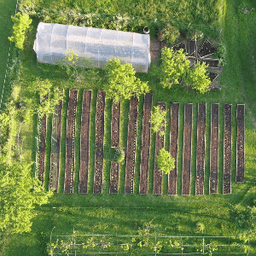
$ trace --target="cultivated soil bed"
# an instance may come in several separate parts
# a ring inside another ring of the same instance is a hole
[[[81,124],[80,145],[80,161],[79,182],[79,187],[78,192],[81,193],[87,193],[88,179],[89,154],[89,141],[90,121],[90,116],[91,100],[91,96],[92,92],[90,90],[88,91],[84,91],[83,94],[82,111],[81,120]]]
[[[224,157],[223,176],[223,194],[230,194],[231,192],[231,144],[232,126],[232,119],[231,121],[232,115],[232,105],[230,104],[224,104]]]
[[[210,194],[217,193],[218,183],[218,156],[219,136],[219,104],[215,103],[214,102],[211,106],[211,136],[210,155],[210,185],[209,183],[210,189]]]
[[[119,162],[115,162],[111,161],[110,178],[110,184],[109,193],[112,194],[117,194],[118,192],[119,176]]]
[[[55,191],[53,192],[58,192],[59,172],[60,154],[60,150],[61,130],[61,119],[62,105],[62,101],[59,101],[59,105],[55,107],[55,112],[53,115],[52,124],[52,128],[51,149],[50,166],[49,185],[49,189]]]
[[[46,138],[46,115],[44,115],[41,120],[41,131],[40,138],[39,155],[39,160],[38,177],[39,179],[42,183],[43,185],[44,180],[45,162],[45,156]]]
[[[244,182],[244,153],[245,133],[245,105],[241,104],[238,104],[237,107],[237,146],[236,165],[236,182]]]
[[[95,136],[95,160],[94,181],[94,194],[102,194],[103,163],[104,140],[104,121],[105,101],[105,92],[103,91],[98,91],[97,97],[96,110],[96,115]]]
[[[113,100],[112,107],[112,111],[111,128],[111,147],[119,147],[119,143],[120,125],[120,101],[116,104]]]
[[[125,193],[127,194],[131,194],[133,193],[134,181],[135,159],[136,147],[136,136],[137,126],[138,106],[138,102],[137,98],[133,97],[131,97],[130,104],[129,116],[128,129],[127,147],[126,160],[126,166],[125,187]]]
[[[198,104],[198,116],[197,137],[197,148],[196,169],[196,194],[199,195],[203,195],[204,193],[204,182],[205,162],[205,140],[206,120],[206,105],[204,104]]]
[[[155,150],[155,158],[154,173],[154,177],[153,194],[156,195],[161,195],[162,193],[162,178],[163,174],[162,171],[159,171],[156,161],[156,157],[159,153],[159,150],[163,148],[164,146],[164,135],[160,135],[159,133],[165,130],[165,126],[163,122],[163,126],[160,128],[160,132],[159,132],[156,133]],[[162,111],[166,109],[165,103],[163,102],[158,102],[157,106],[158,105]]]
[[[153,94],[151,93],[147,93],[144,100],[143,115],[142,136],[141,156],[140,171],[140,184],[139,188],[140,194],[148,194],[148,178],[149,162],[150,146],[151,126],[150,122],[153,99]]]
[[[176,195],[177,191],[177,159],[178,141],[179,121],[179,103],[172,103],[171,105],[171,109],[170,128],[170,144],[169,151],[171,155],[175,160],[175,166],[168,176],[168,194],[171,195]]]
[[[184,132],[183,151],[183,161],[182,180],[182,195],[189,195],[190,193],[190,183],[191,163],[191,145],[192,125],[192,114],[193,104],[189,103],[185,103],[184,110]]]
[[[75,90],[70,90],[69,93],[68,111],[67,116],[67,122],[66,143],[66,165],[65,176],[64,189],[64,193],[73,193],[74,189],[73,187],[74,179],[74,168],[75,148],[75,129],[76,115],[77,95],[77,91]]]

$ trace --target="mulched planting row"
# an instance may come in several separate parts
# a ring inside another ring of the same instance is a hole
[[[118,192],[119,176],[119,162],[117,162],[111,161],[110,178],[110,184],[109,193],[112,194],[117,194]]]
[[[179,121],[179,103],[172,103],[171,106],[170,128],[170,142],[169,151],[171,155],[175,160],[175,166],[168,176],[168,194],[171,195],[176,195],[177,191],[177,161],[178,145],[178,141]]]
[[[192,125],[192,114],[193,104],[189,103],[185,103],[184,108],[184,130],[183,151],[183,159],[182,180],[182,195],[189,195],[190,193],[190,183],[191,163],[191,153]]]
[[[210,181],[209,179],[210,194],[217,193],[218,185],[218,156],[219,136],[219,104],[215,103],[214,102],[211,106],[211,136],[210,155]]]
[[[67,116],[67,121],[66,142],[66,167],[65,174],[64,189],[64,193],[73,193],[74,189],[73,185],[74,179],[74,161],[75,155],[74,157],[75,151],[75,129],[76,115],[77,95],[77,91],[75,90],[70,90],[69,93],[68,111]]]
[[[165,126],[163,123],[163,125],[160,129],[160,131],[156,133],[155,150],[155,158],[154,175],[153,194],[156,195],[161,195],[162,193],[162,178],[163,174],[162,171],[159,171],[156,161],[156,155],[160,154],[159,153],[159,150],[163,148],[164,146],[164,135],[161,135],[159,134],[160,132],[165,130]],[[161,110],[165,110],[166,108],[165,103],[163,102],[158,102],[158,104],[157,104],[160,108]]]
[[[95,134],[95,159],[94,180],[94,194],[101,194],[102,192],[102,187],[103,169],[103,165],[104,145],[104,121],[105,101],[105,94],[107,94],[103,91],[98,91],[97,97],[96,108],[96,113]]]
[[[115,148],[119,148],[120,134],[120,101],[117,103],[116,104],[113,100],[112,106],[112,110],[111,127],[111,147]],[[117,162],[111,162],[110,177],[110,184],[109,193],[112,194],[116,194],[118,193],[119,175],[119,163]]]
[[[148,194],[148,178],[149,164],[150,144],[151,130],[151,126],[150,122],[153,99],[153,94],[148,92],[145,96],[143,109],[143,113],[142,138],[141,155],[140,172],[140,178],[139,193],[144,195]]]
[[[230,104],[224,104],[224,157],[223,176],[223,194],[230,194],[231,192],[231,148],[232,124],[232,105]]]
[[[80,145],[80,162],[79,181],[79,185],[78,192],[81,193],[87,193],[88,179],[89,156],[89,141],[90,121],[90,116],[91,100],[91,96],[92,92],[90,90],[88,91],[84,91],[83,94],[82,108],[81,123]]]
[[[244,159],[245,155],[244,153],[245,133],[245,105],[243,104],[237,104],[237,139],[236,144],[237,142],[236,153],[236,182],[240,182],[244,183],[244,164],[245,166]]]
[[[62,101],[60,101],[58,106],[55,107],[55,111],[53,115],[52,124],[51,146],[50,166],[49,183],[49,190],[53,190],[54,192],[58,192],[59,172],[60,154],[60,150],[61,130],[61,119],[62,105]]]
[[[196,192],[194,192],[198,195],[203,195],[204,193],[204,182],[205,162],[205,141],[206,121],[206,105],[204,104],[198,104],[198,116],[197,137],[197,148],[196,169]]]
[[[128,129],[127,147],[126,160],[126,166],[125,187],[125,193],[127,194],[131,194],[133,193],[134,181],[135,159],[136,147],[136,138],[137,126],[138,106],[138,102],[137,98],[133,97],[131,97],[130,104],[129,116]]]
[[[45,155],[46,137],[46,116],[44,115],[41,120],[41,131],[40,138],[39,155],[39,160],[38,177],[39,179],[43,184],[44,180],[45,162]]]
[[[119,147],[119,143],[120,125],[120,100],[117,104],[113,102],[112,105],[112,111],[111,128],[111,147]]]

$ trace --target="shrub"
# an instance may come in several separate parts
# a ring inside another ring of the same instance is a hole
[[[153,132],[157,132],[159,131],[161,132],[158,134],[163,135],[164,133],[164,131],[160,131],[160,129],[164,124],[165,127],[165,123],[166,111],[162,110],[161,110],[159,106],[154,106],[153,110],[151,112],[151,117],[150,121],[151,125],[151,128]]]
[[[25,33],[28,28],[29,28],[32,21],[27,14],[22,13],[18,12],[15,17],[11,17],[14,23],[13,28],[13,36],[7,38],[12,42],[14,42],[16,47],[22,50],[24,49]]]
[[[222,43],[221,43],[217,46],[216,55],[219,59],[219,66],[225,66],[227,64],[226,61],[226,55],[227,53],[225,45]]]
[[[169,174],[172,169],[174,169],[175,165],[175,159],[171,157],[170,153],[163,148],[159,151],[159,153],[156,157],[157,162],[157,166],[159,170],[164,172],[165,174]]]
[[[114,160],[120,163],[123,163],[125,158],[125,154],[123,150],[120,148],[115,148],[115,153]]]
[[[183,49],[177,50],[179,51],[174,51],[173,48],[166,48],[166,47],[161,50],[161,63],[159,67],[159,70],[158,75],[160,79],[160,83],[165,89],[166,87],[170,89],[174,84],[179,84],[186,76],[188,72],[189,68],[189,62],[186,58],[185,54],[183,53]]]
[[[179,30],[171,25],[172,24],[167,23],[167,25],[165,26],[161,32],[160,37],[159,35],[159,40],[164,41],[169,44],[173,44],[175,41],[175,40],[179,38],[180,34]]]
[[[186,86],[190,86],[194,89],[198,91],[203,94],[209,91],[209,87],[211,83],[211,82],[207,74],[206,68],[209,67],[204,63],[200,64],[200,62],[197,62],[195,66],[192,68],[190,70],[186,79],[185,80],[185,84]]]
[[[126,99],[130,99],[132,95],[138,97],[142,94],[149,92],[149,88],[147,82],[143,82],[138,78],[136,78],[135,73],[136,73],[134,69],[130,63],[126,63],[122,65],[120,60],[115,58],[110,60],[106,64],[107,82],[104,87],[104,89],[106,92],[106,96],[111,99],[114,98],[114,102],[117,103],[119,102],[120,98]]]

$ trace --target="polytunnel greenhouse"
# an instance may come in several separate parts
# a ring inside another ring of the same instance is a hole
[[[150,38],[148,34],[143,34],[119,31],[88,27],[80,27],[69,25],[65,25],[39,22],[36,37],[33,48],[37,55],[38,62],[47,63],[56,65],[58,62],[64,59],[68,51],[74,49],[74,51],[79,57],[83,57],[91,61],[93,66],[101,68],[104,68],[107,61],[114,58],[120,59],[124,63],[131,63],[136,72],[147,72],[151,61],[150,52]]]

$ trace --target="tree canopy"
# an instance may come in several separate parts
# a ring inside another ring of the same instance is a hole
[[[11,17],[14,23],[13,28],[13,34],[12,36],[8,38],[11,42],[14,42],[16,47],[22,50],[24,49],[25,34],[27,29],[29,28],[31,23],[32,23],[32,19],[30,19],[28,15],[24,13],[19,13],[21,12],[17,13],[15,17]]]
[[[130,63],[121,64],[120,60],[115,58],[110,60],[106,64],[107,82],[105,83],[104,88],[107,98],[113,98],[116,103],[121,99],[130,99],[132,95],[138,97],[142,94],[149,92],[148,82],[143,82],[138,78],[136,78],[135,73],[136,73],[134,69]]]
[[[158,70],[158,76],[160,79],[160,83],[164,88],[168,88],[170,89],[173,85],[178,84],[185,78],[189,70],[189,62],[186,58],[185,54],[183,53],[183,49],[177,50],[179,51],[174,51],[173,48],[165,48],[167,47],[161,49],[161,63]]]
[[[157,162],[157,166],[159,170],[164,172],[165,174],[169,174],[172,169],[174,169],[175,165],[175,159],[171,157],[170,153],[163,148],[161,149],[160,149],[159,153],[156,157]]]
[[[9,233],[17,233],[30,232],[32,224],[32,218],[37,214],[32,210],[38,205],[40,206],[47,203],[49,198],[52,196],[53,192],[45,192],[40,182],[37,178],[32,177],[31,172],[31,168],[32,164],[23,165],[17,164],[6,164],[1,158],[0,166],[1,170],[0,175],[0,229],[3,233],[5,231]]]
[[[153,132],[157,132],[159,131],[161,132],[158,134],[163,135],[164,133],[164,131],[160,131],[160,130],[161,127],[166,125],[165,119],[166,117],[166,112],[165,110],[161,110],[159,106],[154,106],[153,110],[151,112],[151,116],[150,120],[151,128]]]

